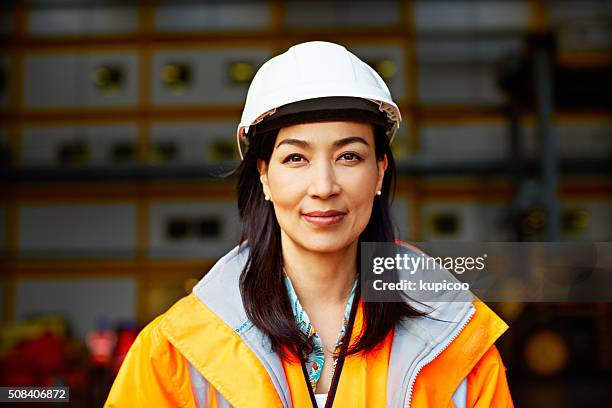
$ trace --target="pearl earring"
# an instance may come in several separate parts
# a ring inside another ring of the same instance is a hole
[[[381,190],[379,190],[375,193],[379,196],[382,194]]]
[[[267,195],[265,195],[264,199],[267,201],[271,200],[269,199],[271,198]]]

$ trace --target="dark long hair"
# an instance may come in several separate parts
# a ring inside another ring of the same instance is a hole
[[[250,250],[247,262],[240,276],[240,290],[247,316],[256,327],[269,336],[272,350],[287,360],[300,355],[305,357],[313,351],[313,343],[300,330],[295,321],[283,279],[280,228],[271,203],[265,200],[257,165],[258,160],[269,162],[279,130],[272,130],[249,138],[249,147],[242,162],[236,170],[238,174],[237,195],[239,212],[242,224],[241,245],[248,244]],[[370,219],[366,227],[359,237],[359,242],[394,242],[395,236],[388,202],[395,189],[396,167],[384,128],[374,126],[375,151],[378,161],[387,155],[388,165],[384,176],[381,196],[375,197]],[[358,341],[345,352],[346,356],[375,349],[401,319],[424,315],[404,302],[363,302],[364,322]],[[358,246],[356,265],[360,268],[360,244]],[[282,347],[294,354],[289,356]]]

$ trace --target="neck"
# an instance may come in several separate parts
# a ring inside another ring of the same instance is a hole
[[[281,238],[283,262],[286,273],[290,279],[303,307],[307,309],[308,305],[335,304],[345,305],[356,275],[356,258],[358,241],[357,240],[345,249],[331,253],[314,252],[299,246],[281,231]]]

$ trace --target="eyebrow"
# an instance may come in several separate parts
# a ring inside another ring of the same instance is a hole
[[[334,141],[333,146],[337,148],[338,147],[342,147],[349,144],[354,143],[361,143],[367,146],[369,146],[368,142],[364,138],[357,136],[351,136]],[[310,143],[306,141],[298,139],[292,139],[288,138],[283,140],[277,144],[276,148],[280,147],[281,145],[285,144],[302,147],[303,148],[308,148],[310,145]]]

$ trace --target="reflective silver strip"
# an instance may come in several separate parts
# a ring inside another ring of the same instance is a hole
[[[210,399],[209,399],[211,388],[210,384],[199,371],[188,362],[188,367],[191,383],[192,390],[197,408],[210,408]],[[229,402],[215,389],[217,407],[222,408],[232,408]]]
[[[412,387],[421,368],[442,352],[462,330],[465,322],[469,320],[475,311],[475,307],[471,303],[457,302],[449,302],[430,313],[430,316],[440,320],[440,321],[424,317],[408,319],[396,326],[389,362],[387,388],[387,407],[402,408],[409,404],[412,396]]]
[[[232,408],[232,407],[226,399],[217,391],[216,392],[217,406],[220,408]]]
[[[464,378],[455,391],[452,397],[453,402],[457,408],[465,408],[467,404],[467,378]]]
[[[188,362],[188,368],[191,381],[192,390],[196,404],[197,408],[204,408],[209,407],[209,403],[210,385],[202,375]]]

